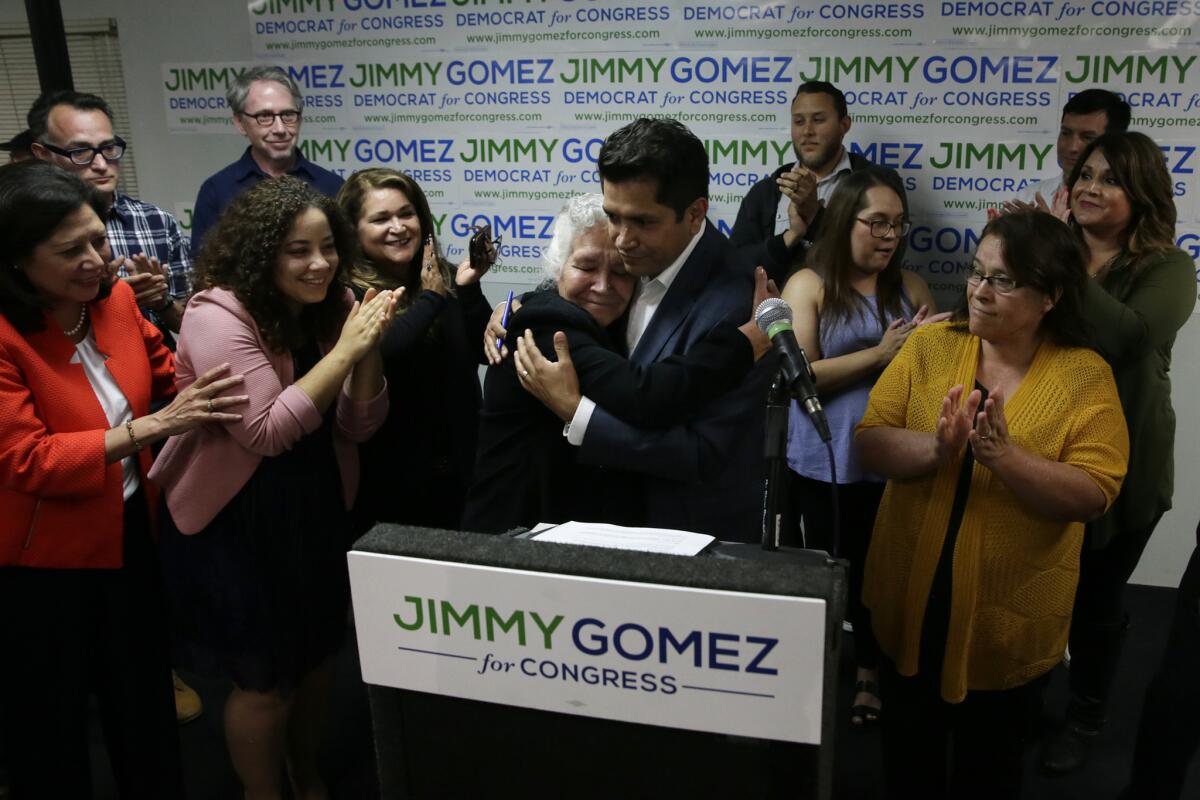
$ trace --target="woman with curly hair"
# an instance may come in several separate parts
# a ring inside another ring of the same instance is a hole
[[[359,257],[349,270],[351,288],[360,298],[369,290],[406,289],[396,321],[379,346],[389,387],[390,412],[382,428],[361,447],[362,481],[355,509],[356,530],[364,530],[381,521],[457,529],[474,466],[481,394],[477,368],[482,361],[477,345],[492,311],[478,283],[491,264],[486,258],[475,268],[468,258],[456,270],[440,255],[432,215],[424,192],[412,177],[390,169],[375,168],[354,173],[341,188],[336,199],[358,236]]]
[[[184,390],[196,375],[226,362],[241,376],[249,399],[241,419],[200,434],[171,438],[151,471],[166,496],[162,550],[175,607],[179,665],[230,678],[235,685],[225,706],[225,730],[232,761],[249,798],[281,796],[280,775],[285,760],[296,797],[325,796],[315,762],[332,676],[332,661],[344,634],[348,597],[345,546],[358,472],[356,445],[377,430],[387,412],[387,395],[378,345],[394,313],[395,293],[370,291],[357,303],[343,280],[354,238],[334,202],[297,179],[285,177],[262,182],[232,202],[198,256],[197,292],[188,305],[177,354],[177,385]]]
[[[1089,525],[1082,557],[1069,644],[1071,698],[1065,723],[1048,741],[1042,755],[1043,768],[1061,774],[1081,767],[1106,718],[1107,702],[1129,620],[1122,604],[1123,591],[1155,527],[1172,502],[1175,428],[1169,373],[1176,332],[1190,319],[1196,301],[1195,264],[1175,243],[1176,210],[1171,180],[1158,145],[1144,133],[1115,131],[1097,138],[1085,149],[1068,178],[1072,228],[1085,250],[1089,278],[1083,305],[1095,347],[1112,367],[1131,439],[1128,476],[1123,491],[1105,515]]]

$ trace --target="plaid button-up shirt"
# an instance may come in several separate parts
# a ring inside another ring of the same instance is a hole
[[[143,252],[149,257],[156,257],[168,271],[168,292],[172,300],[187,300],[191,293],[192,264],[188,239],[182,233],[175,217],[159,207],[118,193],[106,221],[107,234],[114,259],[121,256],[128,257]],[[160,330],[165,329],[152,310],[147,316]],[[128,275],[127,265],[123,264],[118,271],[119,278]]]

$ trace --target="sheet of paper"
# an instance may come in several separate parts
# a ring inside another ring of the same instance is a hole
[[[544,528],[545,523],[540,524],[534,529],[542,531],[531,537],[538,540],[570,544],[579,544],[602,547],[689,556],[696,555],[715,540],[714,536],[677,530],[654,528],[637,528],[598,523],[570,522]]]

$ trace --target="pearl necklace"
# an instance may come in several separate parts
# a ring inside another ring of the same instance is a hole
[[[75,326],[69,330],[65,330],[64,333],[68,338],[71,338],[78,334],[82,329],[86,319],[86,314],[87,308],[86,304],[81,304],[81,309],[79,318]]]

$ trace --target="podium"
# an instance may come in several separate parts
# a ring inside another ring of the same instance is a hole
[[[381,797],[482,796],[488,793],[542,797],[680,796],[831,797],[837,667],[845,597],[845,568],[821,553],[786,549],[769,553],[750,545],[720,543],[699,556],[685,557],[548,543],[527,539],[379,524],[356,543],[348,558],[360,659],[370,702]]]

